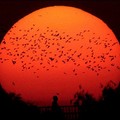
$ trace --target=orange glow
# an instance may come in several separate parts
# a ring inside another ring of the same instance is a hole
[[[84,11],[77,8],[72,7],[60,6],[53,6],[40,9],[26,16],[13,25],[11,29],[7,33],[4,38],[0,46],[0,81],[4,89],[8,92],[13,92],[21,95],[22,99],[29,102],[32,102],[38,105],[51,105],[53,95],[58,95],[60,105],[69,105],[71,99],[73,99],[75,93],[80,90],[79,89],[80,84],[85,92],[92,94],[96,99],[100,99],[102,89],[111,81],[118,84],[120,77],[120,46],[114,34],[103,21],[96,17]],[[103,88],[100,88],[102,84]]]

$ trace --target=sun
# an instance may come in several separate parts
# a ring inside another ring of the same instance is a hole
[[[114,83],[114,88],[120,81],[120,47],[119,43],[111,29],[106,25],[103,21],[89,13],[82,10],[74,7],[64,6],[52,6],[37,10],[24,17],[14,24],[11,28],[6,34],[3,39],[0,46],[0,82],[4,89],[8,92],[13,92],[20,95],[23,100],[27,102],[31,102],[42,106],[51,105],[52,97],[56,94],[59,98],[59,105],[70,105],[70,101],[74,96],[75,92],[79,91],[79,85],[83,88],[85,92],[92,94],[95,99],[99,99],[101,96],[102,89],[110,82]]]

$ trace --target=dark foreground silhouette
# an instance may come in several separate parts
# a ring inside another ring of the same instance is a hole
[[[103,89],[102,93],[103,97],[98,101],[95,101],[92,96],[86,93],[86,95],[84,97],[79,94],[78,93],[77,99],[74,104],[77,106],[78,106],[79,110],[79,120],[89,120],[87,119],[94,120],[119,120],[120,118],[120,83],[116,89],[112,89],[111,87],[107,87]],[[82,101],[82,104],[80,104],[80,101]]]
[[[58,97],[57,96],[53,96],[52,108],[53,118],[55,120],[63,120],[64,118],[64,114],[59,105],[58,104]]]
[[[30,120],[28,119],[37,120],[73,120],[71,116],[74,111],[72,113],[68,110],[67,114],[66,112],[61,109],[63,108],[58,105],[58,98],[57,96],[53,96],[53,102],[51,103],[52,105],[49,110],[47,108],[43,113],[40,108],[40,107],[35,106],[30,104],[28,104],[22,101],[20,97],[15,95],[12,93],[8,94],[4,91],[2,87],[0,85],[0,120],[4,120],[9,118],[11,120],[23,120],[25,119]],[[78,109],[77,113],[75,110],[75,113],[77,116],[74,120],[89,120],[87,119],[94,120],[103,120],[105,119],[110,120],[108,119],[119,120],[120,118],[120,83],[116,89],[113,89],[109,87],[104,88],[103,92],[103,96],[99,101],[95,101],[90,95],[86,93],[86,94],[84,97],[80,94],[79,93],[75,102],[74,101],[74,106],[78,108]],[[82,100],[82,103],[79,102]],[[64,117],[67,115],[68,117]]]
[[[50,107],[45,107],[50,109],[48,109],[47,108],[45,112],[41,112],[41,115],[42,119],[49,120],[64,120],[65,118],[64,119],[64,114],[61,108],[58,104],[58,97],[57,96],[53,96],[52,106]]]

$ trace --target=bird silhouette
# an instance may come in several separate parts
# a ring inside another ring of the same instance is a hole
[[[82,70],[81,65],[86,67],[89,71],[94,72],[97,76],[101,74],[100,71],[104,69],[105,69],[109,72],[110,72],[110,68],[104,64],[102,63],[107,63],[105,62],[110,61],[111,66],[117,68],[115,69],[120,69],[120,66],[115,65],[113,61],[117,58],[115,54],[114,56],[111,51],[115,49],[115,46],[119,44],[118,42],[112,42],[112,39],[109,40],[107,37],[103,38],[95,33],[88,29],[84,29],[78,32],[74,37],[64,31],[55,30],[51,29],[48,25],[45,30],[45,31],[42,32],[40,28],[36,27],[36,26],[35,22],[32,26],[27,29],[24,30],[20,28],[18,30],[20,33],[19,37],[14,31],[18,26],[14,25],[8,33],[7,32],[8,38],[4,38],[2,42],[2,46],[0,49],[0,54],[4,58],[0,58],[1,63],[3,63],[7,61],[12,61],[12,65],[16,65],[20,63],[16,62],[20,60],[21,66],[21,70],[23,71],[32,69],[34,74],[42,68],[48,71],[51,69],[56,69],[59,67],[59,63],[60,63],[64,66],[66,66],[68,62],[69,63],[73,64],[73,69],[71,70],[71,74],[75,75],[80,75],[79,71],[81,68]],[[107,49],[105,50],[106,52],[104,53],[99,53],[99,55],[96,51],[96,48],[100,48]],[[38,62],[39,64],[38,66],[34,67],[34,62]],[[86,46],[82,41],[86,41],[89,45],[90,46]],[[75,47],[70,47],[77,43],[78,45],[80,42],[80,45]],[[67,76],[67,73],[63,68],[63,74]],[[86,35],[91,35],[91,37],[87,38]],[[109,33],[105,36],[109,37]],[[100,62],[98,65],[96,61]],[[87,51],[85,52],[85,56],[83,51]],[[2,55],[6,53],[6,56]],[[31,61],[28,64],[27,61]],[[83,70],[81,73],[85,73]],[[39,78],[39,75],[35,77]],[[9,39],[9,42],[6,40]],[[10,44],[9,46],[7,45]]]

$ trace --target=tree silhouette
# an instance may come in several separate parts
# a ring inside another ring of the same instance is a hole
[[[30,104],[28,104],[22,101],[19,95],[15,95],[14,93],[9,93],[9,94],[4,91],[1,85],[0,86],[0,118],[8,119],[6,118],[10,117],[8,118],[12,120],[23,119],[31,119],[36,120],[40,119],[41,115],[40,117],[40,111],[38,107]]]
[[[109,119],[113,119],[115,120],[120,119],[120,114],[119,116],[120,112],[120,82],[117,87],[114,90],[112,87],[108,86],[105,87],[102,92],[102,98],[98,101],[97,101],[92,97],[93,96],[87,93],[84,96],[83,93],[79,92],[78,91],[75,97],[74,105],[78,106],[79,112],[80,110],[79,115],[79,119],[81,120],[85,120],[89,119],[94,120]],[[80,101],[82,101],[81,103],[80,105]]]
[[[78,112],[79,116],[77,120],[89,120],[87,119],[96,120],[107,119],[119,120],[120,118],[120,82],[117,87],[114,89],[108,86],[103,89],[102,94],[102,98],[98,101],[95,100],[90,94],[86,93],[83,94],[84,91],[83,91],[81,87],[81,91],[75,94],[73,102],[74,106],[77,106],[79,111]],[[61,115],[59,114],[58,115],[53,111],[57,111],[53,109],[57,107],[58,107],[56,96],[53,100],[53,107],[52,111],[46,111],[43,113],[40,112],[40,108],[34,105],[30,104],[28,104],[22,101],[20,95],[16,95],[13,93],[9,93],[9,94],[5,92],[1,85],[0,86],[0,119],[2,118],[7,119],[9,116],[9,119],[14,120],[24,119],[41,120],[47,120],[56,118],[54,119],[57,120],[63,120],[63,118],[59,116]],[[55,117],[56,115],[58,116],[56,117]],[[57,112],[59,113],[61,112]]]

